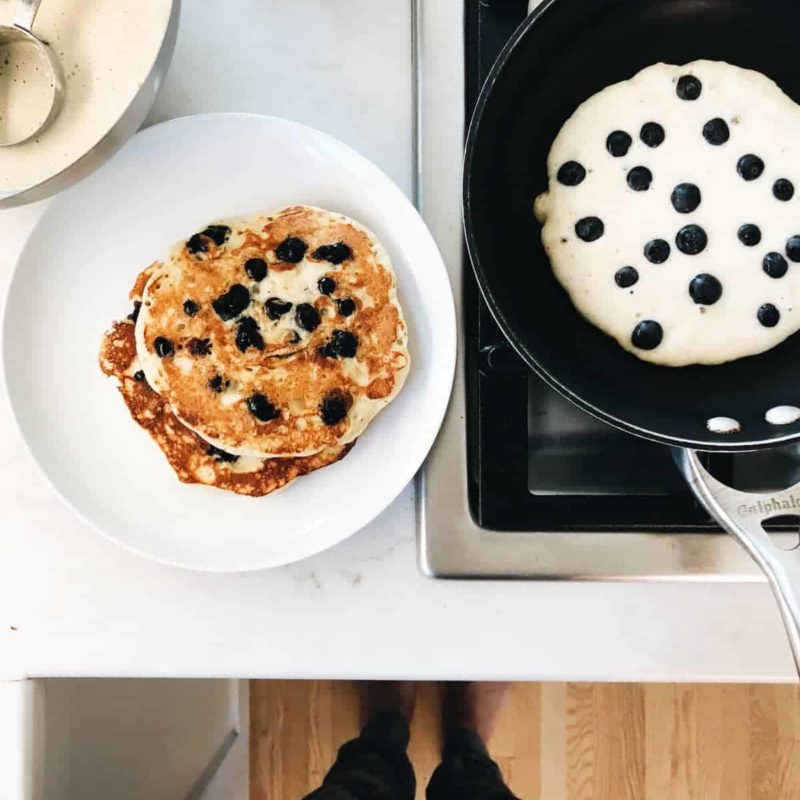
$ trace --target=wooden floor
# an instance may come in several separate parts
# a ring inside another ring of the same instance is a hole
[[[586,684],[521,684],[516,684],[489,748],[512,790],[523,800],[792,800],[800,799],[800,688],[794,686]],[[349,683],[323,682],[253,681],[251,687],[251,800],[298,800],[319,785],[340,744],[357,733],[358,703],[355,688]],[[438,761],[438,686],[421,683],[409,750],[418,778],[418,798],[424,798],[424,787]]]

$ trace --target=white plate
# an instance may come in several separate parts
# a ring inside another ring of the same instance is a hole
[[[335,544],[368,523],[393,500],[421,466],[442,421],[452,383],[456,346],[455,311],[445,267],[432,237],[410,202],[385,174],[347,146],[311,128],[277,118],[240,114],[214,114],[177,119],[138,133],[103,169],[54,200],[43,216],[20,257],[9,289],[3,325],[3,353],[8,393],[22,433],[35,459],[65,501],[102,533],[131,550],[171,564],[211,571],[253,570],[301,559]],[[112,320],[129,313],[127,294],[139,269],[163,255],[169,245],[217,218],[267,211],[292,203],[306,203],[348,214],[371,228],[389,250],[397,274],[399,295],[409,326],[412,369],[403,391],[375,420],[345,460],[300,479],[275,495],[254,499],[202,486],[181,484],[149,435],[133,422],[113,382],[103,376],[96,361],[101,336]]]

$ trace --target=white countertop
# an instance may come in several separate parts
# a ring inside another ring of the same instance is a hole
[[[146,561],[106,541],[78,519],[54,494],[24,449],[3,396],[0,411],[0,679],[28,676],[186,676],[496,678],[583,680],[787,680],[794,672],[776,608],[765,584],[630,584],[432,581],[421,576],[416,565],[414,489],[410,487],[368,528],[334,549],[293,566],[247,575],[216,575],[192,573]],[[211,110],[246,110],[295,118],[334,134],[372,158],[409,193],[412,185],[411,127],[410,12],[408,0],[263,0],[185,0],[175,61],[150,121]],[[427,58],[453,79],[425,89],[458,109],[460,94],[461,0],[423,0]],[[16,254],[42,207],[0,212],[0,301]],[[433,228],[447,259],[460,257],[457,186],[449,204],[429,211]]]

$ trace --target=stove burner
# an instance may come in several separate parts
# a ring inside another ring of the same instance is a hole
[[[464,270],[464,307],[466,347],[467,430],[471,509],[477,523],[486,529],[540,532],[643,532],[716,532],[717,528],[691,494],[673,462],[669,448],[627,435],[589,416],[556,393],[528,369],[506,341],[480,295],[470,268]],[[479,91],[498,54],[528,12],[528,0],[465,0],[466,119],[477,102]],[[796,447],[757,454],[708,456],[708,466],[721,480],[742,489],[754,490],[789,485],[800,478],[800,451]]]

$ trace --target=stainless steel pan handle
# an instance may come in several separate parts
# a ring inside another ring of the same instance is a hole
[[[794,550],[789,551],[778,548],[761,525],[764,521],[783,515],[800,515],[800,483],[778,492],[763,494],[741,492],[725,485],[712,476],[701,463],[696,451],[682,449],[675,457],[693,492],[718,523],[741,544],[765,574],[779,606],[791,647],[797,671],[800,676],[800,551]]]

